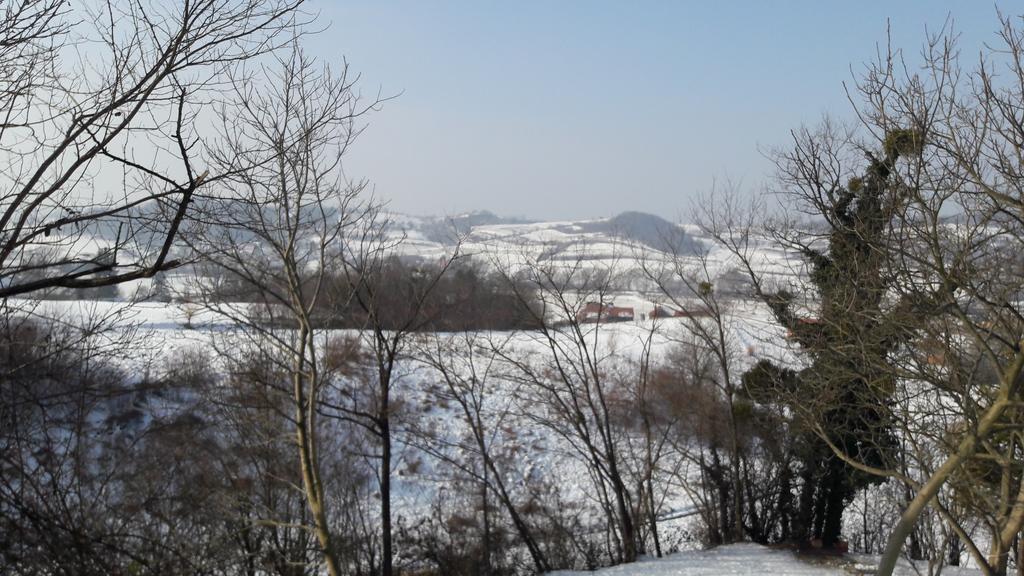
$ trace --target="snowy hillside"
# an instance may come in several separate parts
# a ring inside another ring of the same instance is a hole
[[[663,263],[675,258],[696,263],[697,255],[705,255],[711,276],[736,275],[739,262],[694,225],[676,224],[650,214],[627,212],[603,219],[534,222],[516,219],[505,219],[484,212],[457,216],[449,219],[391,214],[389,234],[392,240],[402,240],[398,250],[403,256],[433,261],[448,256],[459,239],[462,254],[486,264],[512,268],[526,260],[586,266],[638,276],[643,263]],[[751,244],[751,259],[754,267],[776,281],[787,282],[802,274],[802,258],[766,238],[753,238]]]
[[[450,257],[457,245],[461,256],[487,267],[498,267],[513,273],[527,263],[543,262],[552,266],[589,268],[619,274],[624,283],[621,290],[650,290],[643,280],[643,267],[656,267],[676,260],[698,264],[698,256],[703,256],[711,276],[729,283],[742,283],[744,279],[734,256],[703,234],[698,226],[673,223],[651,214],[627,212],[611,217],[587,220],[531,221],[520,218],[506,218],[484,211],[448,217],[416,216],[394,213],[383,214],[387,222],[384,234],[398,256],[415,261],[436,262]],[[792,284],[802,273],[802,259],[767,238],[754,238],[751,245],[751,260],[756,269],[775,281]],[[111,231],[100,230],[94,235],[84,234],[73,243],[74,251],[81,257],[98,257],[112,246]],[[153,279],[133,280],[119,287],[121,298],[144,299],[153,291]],[[194,271],[186,267],[166,273],[162,280],[179,289],[182,277],[194,275]],[[187,253],[183,246],[172,248],[171,257],[182,257]]]

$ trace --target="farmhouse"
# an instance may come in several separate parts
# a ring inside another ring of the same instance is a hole
[[[787,339],[792,339],[796,338],[798,333],[804,334],[806,337],[807,330],[813,327],[821,326],[821,321],[819,318],[809,317],[797,317],[795,326],[791,327],[787,330]]]
[[[632,321],[635,315],[633,307],[617,307],[612,303],[605,304],[596,302],[588,302],[576,313],[576,321],[582,323],[611,322],[617,322]]]

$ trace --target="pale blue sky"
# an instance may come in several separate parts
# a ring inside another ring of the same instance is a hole
[[[771,165],[759,151],[785,143],[790,129],[815,122],[824,114],[850,117],[842,86],[885,41],[887,19],[891,22],[894,44],[915,57],[928,27],[937,30],[950,15],[962,35],[962,50],[972,53],[997,30],[996,5],[981,1],[827,2],[823,1],[675,2],[404,2],[312,0],[321,25],[331,26],[309,44],[316,55],[337,62],[344,56],[361,76],[364,93],[402,94],[374,116],[345,164],[350,175],[368,178],[395,210],[418,214],[448,214],[477,209],[538,218],[594,218],[634,209],[676,217],[686,214],[695,195],[726,177],[756,191],[771,175]],[[1024,6],[1003,2],[1003,11],[1024,11]]]

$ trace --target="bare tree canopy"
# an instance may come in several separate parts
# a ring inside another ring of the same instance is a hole
[[[203,136],[196,124],[207,108],[218,101],[225,72],[278,46],[299,23],[301,0],[199,0],[90,3],[81,8],[59,0],[37,0],[6,4],[0,23],[0,270],[0,296],[7,297],[53,287],[77,288],[105,286],[150,276],[181,264],[171,256],[174,238],[197,189],[226,176],[209,172],[197,146]]]

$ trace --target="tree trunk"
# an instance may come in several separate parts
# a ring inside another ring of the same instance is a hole
[[[655,549],[656,557],[660,559],[663,555],[660,543],[657,524],[657,516],[655,503],[655,499],[653,493],[653,484],[648,477],[647,501],[647,505],[649,516],[650,528],[653,542]]]
[[[732,529],[730,539],[733,543],[743,541],[744,537],[743,514],[743,498],[739,467],[738,461],[733,463],[733,468],[732,472],[733,478],[733,497],[732,506],[733,510],[732,519]],[[735,453],[732,457],[736,458]]]
[[[652,538],[655,549],[656,557],[661,559],[662,553],[658,532],[653,480],[654,466],[652,450],[652,438],[650,422],[645,410],[643,419],[645,435],[645,468],[647,500],[646,504]]]
[[[382,396],[382,406],[380,420],[378,424],[382,443],[382,454],[380,470],[381,513],[382,527],[382,576],[393,576],[392,524],[391,513],[391,500],[390,496],[391,490],[390,480],[391,462],[391,441],[390,420],[388,412],[388,395],[386,390]]]
[[[488,485],[488,471],[486,466],[484,466],[483,473],[483,480],[481,484],[481,501],[483,520],[482,557],[482,568],[481,573],[485,576],[489,576],[491,572],[491,534],[489,510]]]
[[[298,402],[296,407],[297,427],[297,442],[299,446],[300,464],[307,504],[313,517],[314,523],[314,531],[330,576],[340,576],[341,572],[334,555],[329,528],[323,504],[323,490],[320,481],[315,452],[315,441],[312,436],[313,431],[308,429],[311,424],[304,409],[303,394],[301,393],[302,379],[300,375],[294,376]]]
[[[999,536],[993,536],[991,547],[989,551],[988,565],[992,576],[1006,576],[1010,550],[1003,547],[1002,542]]]
[[[1016,542],[1016,549],[1017,553],[1016,556],[1017,570],[1018,576],[1024,576],[1024,545],[1021,541],[1019,533]]]
[[[948,554],[948,564],[951,566],[961,566],[961,552],[962,554],[961,544],[955,539],[950,539],[950,542]]]
[[[614,457],[609,456],[609,471],[615,493],[617,507],[620,518],[619,520],[623,550],[623,561],[628,563],[636,560],[637,553],[635,529],[632,518],[630,508],[627,502],[628,497],[626,488],[619,473]]]
[[[316,421],[317,383],[315,379],[308,376],[310,359],[307,355],[307,350],[312,348],[310,325],[300,322],[299,333],[300,351],[294,354],[292,370],[293,398],[295,404],[296,428],[296,439],[299,450],[303,487],[309,509],[313,517],[314,531],[330,576],[340,576],[340,571],[333,549],[329,527],[324,506],[324,492],[320,474],[316,440]]]
[[[742,480],[740,466],[739,444],[735,410],[735,394],[729,389],[728,396],[730,435],[731,467],[733,500],[732,505],[732,529],[729,536],[730,541],[735,542],[742,541],[744,537],[743,516],[743,497]],[[723,362],[722,367],[724,376],[728,382],[729,375],[728,366]]]
[[[1013,365],[1004,376],[1004,385],[999,397],[990,407],[979,421],[977,429],[962,440],[956,452],[950,456],[919,490],[900,518],[890,535],[880,562],[877,576],[891,576],[894,570],[904,543],[916,524],[917,520],[951,475],[969,458],[975,454],[979,442],[988,435],[1002,416],[1009,403],[1009,392],[1019,375],[1024,361],[1024,354],[1018,353]]]
[[[1024,526],[1024,480],[1019,487],[1014,501],[1006,518],[1003,528],[998,536],[998,542],[994,542],[993,551],[998,547],[1001,553],[998,557],[994,557],[990,562],[994,573],[1001,575],[1006,574],[1008,566],[1011,550],[1018,541],[1020,532]]]
[[[799,544],[804,544],[810,539],[813,525],[813,512],[817,487],[815,480],[814,470],[809,467],[805,467],[801,472],[800,476],[801,480],[801,490],[799,500],[799,506],[793,527],[792,534]]]
[[[845,464],[837,458],[830,461],[828,474],[825,485],[826,490],[824,516],[822,523],[821,539],[823,548],[832,548],[837,544],[842,528],[842,519],[846,502],[847,489],[844,483],[846,479]]]
[[[536,569],[538,573],[549,572],[551,568],[543,552],[533,537],[528,526],[516,509],[504,484],[494,467],[493,463],[488,456],[485,456],[485,462],[492,473],[499,498],[507,510],[519,536],[524,541]]]

